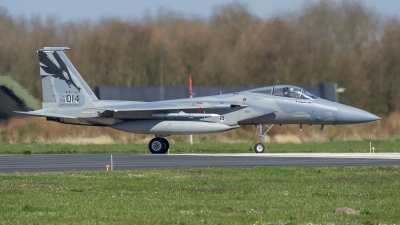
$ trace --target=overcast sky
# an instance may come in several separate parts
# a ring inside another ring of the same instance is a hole
[[[42,15],[45,17],[49,15],[57,16],[63,22],[71,20],[75,21],[77,20],[88,19],[92,21],[97,21],[104,17],[109,17],[132,18],[139,19],[143,17],[146,11],[151,15],[155,15],[160,8],[168,10],[174,10],[181,13],[186,16],[191,16],[196,15],[207,19],[212,13],[213,6],[229,3],[235,1],[229,0],[199,0],[195,1],[185,0],[118,0],[114,1],[110,0],[0,0],[0,6],[7,9],[9,14],[15,17],[23,16]],[[265,18],[284,13],[296,11],[301,9],[305,2],[315,2],[315,0],[248,0],[238,2],[246,2],[250,11],[260,17]],[[383,16],[400,16],[400,0],[359,0],[370,9],[371,9]]]

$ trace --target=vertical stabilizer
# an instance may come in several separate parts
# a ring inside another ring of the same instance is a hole
[[[43,100],[42,107],[45,108],[72,109],[87,108],[95,108],[94,100],[98,100],[92,91],[72,64],[63,52],[63,50],[70,50],[66,47],[43,47],[45,48],[37,50],[39,58],[40,72],[42,82],[43,96]]]

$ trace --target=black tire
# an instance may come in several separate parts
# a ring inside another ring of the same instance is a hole
[[[255,153],[263,153],[265,149],[264,145],[261,143],[257,143],[254,147]]]
[[[170,150],[169,149],[169,143],[167,139],[163,138],[162,138],[166,145],[166,151]]]
[[[165,139],[159,138],[153,138],[149,143],[149,149],[152,154],[165,154],[167,152],[168,148],[166,148],[167,146]]]

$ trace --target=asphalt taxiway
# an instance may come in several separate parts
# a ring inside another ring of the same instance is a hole
[[[251,153],[247,154],[181,154],[159,155],[116,154],[112,156],[113,170],[147,169],[156,168],[188,168],[221,167],[254,167],[258,166],[277,167],[329,167],[352,166],[400,166],[400,153],[295,153],[287,153],[283,154],[269,153],[260,154]],[[45,154],[43,155],[0,155],[0,172],[47,172],[70,171],[83,171],[106,170],[105,164],[111,164],[111,155],[107,154]]]

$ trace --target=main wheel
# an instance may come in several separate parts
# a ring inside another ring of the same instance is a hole
[[[152,154],[164,154],[166,153],[168,149],[167,147],[167,143],[165,139],[161,138],[153,138],[149,143],[149,150],[150,150]]]
[[[254,147],[255,153],[263,153],[265,149],[264,145],[261,143],[257,143]]]

